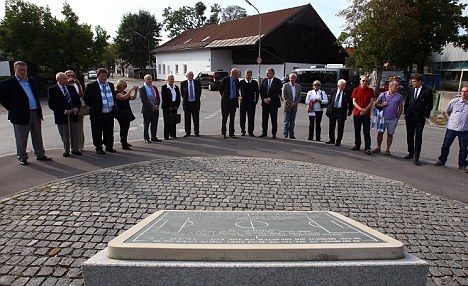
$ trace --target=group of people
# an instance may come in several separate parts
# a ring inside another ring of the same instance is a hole
[[[313,89],[307,92],[305,102],[309,119],[309,127],[308,140],[321,141],[321,123],[325,107],[325,114],[329,119],[329,140],[325,143],[340,146],[343,138],[345,122],[348,116],[353,116],[354,131],[355,135],[353,151],[361,150],[362,141],[361,130],[364,138],[364,153],[370,155],[374,153],[381,153],[384,133],[387,133],[385,155],[390,156],[390,150],[399,119],[403,113],[406,125],[408,153],[404,158],[413,160],[415,165],[421,165],[420,159],[423,130],[433,108],[433,90],[423,85],[423,76],[415,73],[412,78],[408,95],[405,99],[399,91],[399,83],[395,80],[390,81],[388,91],[381,93],[376,99],[373,89],[368,86],[370,79],[366,76],[361,76],[359,86],[350,91],[346,87],[346,81],[342,79],[338,80],[336,88],[328,95],[321,88],[321,83],[317,80],[313,82]],[[272,126],[271,130],[272,138],[276,140],[277,128],[278,109],[283,105],[284,115],[284,127],[283,132],[284,138],[296,139],[294,131],[295,121],[301,94],[301,86],[296,81],[298,76],[294,73],[289,74],[289,82],[282,84],[280,80],[274,76],[274,69],[269,67],[266,71],[266,76],[259,85],[253,78],[251,70],[245,70],[245,78],[239,81],[240,71],[235,68],[230,71],[230,76],[223,79],[220,85],[222,120],[221,134],[223,138],[227,139],[227,131],[226,124],[229,116],[229,137],[235,138],[235,117],[236,109],[240,106],[240,126],[243,137],[246,133],[244,116],[248,115],[248,135],[254,136],[254,120],[256,104],[261,98],[262,112],[262,132],[260,137],[267,137],[269,118]],[[436,166],[445,165],[451,144],[458,136],[460,149],[458,163],[459,169],[466,172],[467,166],[468,122],[468,85],[461,89],[461,96],[452,100],[447,109],[449,116],[444,142]],[[371,151],[371,125],[377,132],[377,146]]]
[[[84,90],[72,70],[56,73],[57,83],[48,89],[48,104],[53,113],[63,143],[64,157],[81,156],[84,144],[83,117],[89,114],[91,125],[93,144],[97,154],[114,153],[114,117],[120,125],[120,141],[124,150],[130,150],[132,146],[127,140],[130,124],[135,118],[129,102],[136,99],[138,94],[142,102],[143,136],[146,143],[161,142],[156,136],[160,108],[163,112],[164,128],[164,140],[176,139],[176,124],[182,120],[179,110],[181,103],[184,111],[185,137],[192,136],[192,123],[194,136],[200,136],[201,83],[195,79],[192,70],[186,73],[186,79],[180,83],[180,87],[174,84],[174,75],[168,75],[160,94],[150,74],[145,75],[143,87],[133,86],[127,91],[127,83],[123,80],[118,80],[115,85],[108,81],[108,70],[101,68],[97,70],[97,80],[89,83]],[[348,116],[353,116],[355,140],[352,150],[361,150],[361,129],[364,136],[364,154],[381,153],[384,132],[388,134],[384,154],[390,156],[390,150],[399,118],[404,114],[406,122],[408,153],[404,158],[413,159],[414,165],[420,165],[420,158],[423,129],[433,107],[433,91],[422,84],[422,76],[417,74],[412,77],[412,86],[406,99],[398,92],[399,84],[394,80],[389,83],[389,90],[374,98],[374,89],[368,88],[369,77],[362,76],[358,87],[351,91],[346,88],[346,80],[338,80],[336,88],[328,95],[322,90],[320,81],[314,81],[312,90],[308,91],[305,101],[309,122],[308,140],[321,141],[321,123],[324,111],[329,120],[329,140],[325,143],[341,146],[345,123]],[[266,77],[259,83],[252,78],[252,70],[246,70],[244,79],[239,80],[240,71],[234,67],[228,76],[222,79],[220,86],[222,122],[221,133],[223,138],[235,138],[235,111],[240,107],[240,118],[241,136],[254,136],[254,126],[256,106],[261,99],[262,113],[262,131],[260,137],[267,137],[270,120],[272,138],[276,139],[278,128],[278,111],[283,105],[284,115],[284,138],[296,139],[294,131],[296,115],[301,97],[301,87],[296,81],[298,76],[292,72],[289,76],[289,82],[282,84],[271,67],[266,70]],[[15,76],[0,82],[0,103],[9,111],[8,118],[13,126],[16,141],[17,155],[21,165],[28,165],[27,140],[30,132],[36,159],[46,161],[53,160],[45,155],[41,132],[42,110],[38,95],[38,85],[35,79],[27,77],[27,66],[25,62],[19,61],[14,63]],[[446,163],[450,147],[457,136],[459,140],[459,169],[466,171],[468,134],[468,85],[462,88],[461,96],[452,100],[446,110],[450,115],[440,157],[434,165],[441,166]],[[371,126],[377,130],[377,147],[371,151]]]

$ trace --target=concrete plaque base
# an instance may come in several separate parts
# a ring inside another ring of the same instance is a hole
[[[226,286],[251,285],[259,286],[310,285],[341,285],[376,286],[425,285],[429,266],[426,262],[412,255],[405,253],[403,259],[383,260],[314,261],[238,262],[200,261],[157,261],[135,260],[115,260],[108,257],[108,249],[106,248],[91,258],[83,264],[83,273],[86,286],[170,286],[174,285],[207,286],[221,285]]]
[[[214,261],[284,261],[386,259],[399,259],[403,257],[403,243],[337,213],[328,211],[184,211],[158,211],[109,242],[109,258],[127,260]]]

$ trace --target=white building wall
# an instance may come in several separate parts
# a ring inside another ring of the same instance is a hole
[[[185,80],[184,65],[186,65],[188,71],[190,70],[194,72],[195,76],[201,71],[207,71],[211,70],[211,55],[210,50],[206,49],[200,49],[198,50],[192,50],[172,52],[168,52],[160,53],[156,54],[156,65],[157,79],[162,80],[166,78],[167,74],[173,74],[176,81],[180,81]]]

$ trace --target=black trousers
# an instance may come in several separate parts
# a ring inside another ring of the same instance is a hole
[[[308,138],[309,140],[313,140],[314,134],[314,126],[315,128],[316,140],[319,141],[321,140],[321,123],[323,115],[323,111],[315,111],[315,116],[309,116],[309,136]]]
[[[120,128],[120,142],[124,145],[128,144],[127,137],[128,139],[128,133],[130,125],[130,121],[121,119],[118,119],[119,124]]]
[[[354,123],[355,139],[355,146],[360,147],[361,145],[361,124],[363,128],[364,139],[365,145],[365,149],[370,149],[371,147],[370,124],[371,123],[370,116],[366,115],[354,115],[353,118]]]
[[[196,102],[187,102],[187,104],[184,110],[185,131],[186,134],[191,134],[191,122],[193,118],[194,132],[195,135],[199,134],[199,117],[200,109]]]
[[[176,138],[176,123],[171,122],[169,118],[170,114],[177,114],[177,110],[173,110],[165,109],[167,110],[163,110],[164,128],[164,137],[166,140],[170,138],[168,137]]]
[[[235,115],[237,107],[235,106],[224,106],[226,107],[222,107],[222,122],[221,133],[226,136],[226,127],[228,116],[230,121],[229,124],[229,135],[231,136],[235,134],[235,126],[234,128]]]
[[[145,140],[149,140],[150,139],[149,132],[149,128],[151,131],[151,139],[155,139],[156,137],[158,124],[159,110],[155,110],[157,111],[145,111],[143,114],[144,129],[144,133],[143,135]]]
[[[277,120],[278,108],[270,103],[270,104],[263,106],[262,107],[262,135],[266,135],[268,130],[268,121],[269,117],[271,118],[272,128],[272,135],[276,136],[277,131],[278,127],[277,124]]]
[[[329,120],[329,141],[333,143],[337,143],[341,144],[342,138],[343,138],[345,122],[345,119],[341,118],[337,118],[332,116]],[[337,136],[335,141],[335,131],[337,124],[338,125]]]
[[[426,120],[425,118],[416,118],[407,116],[409,117],[405,117],[406,121],[407,139],[408,153],[415,156],[415,159],[419,159],[420,154],[422,146],[422,135]]]
[[[256,107],[254,104],[253,106],[247,105],[241,105],[240,108],[240,125],[242,133],[246,132],[245,124],[246,126],[246,118],[247,116],[248,124],[248,132],[249,134],[253,134],[254,128],[254,124]]]
[[[103,144],[108,148],[113,148],[114,134],[114,119],[113,112],[110,113],[90,114],[91,127],[92,131],[93,143],[96,149],[103,149]]]

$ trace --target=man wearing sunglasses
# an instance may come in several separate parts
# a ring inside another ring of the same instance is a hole
[[[368,87],[369,79],[367,76],[361,76],[360,85],[353,90],[352,96],[354,108],[353,109],[353,117],[355,133],[355,143],[351,150],[356,151],[360,150],[361,142],[361,125],[363,128],[364,140],[365,144],[364,153],[370,155],[371,155],[371,150],[370,152],[371,144],[370,128],[371,118],[370,116],[371,112],[371,107],[374,101],[374,91],[372,88]]]

